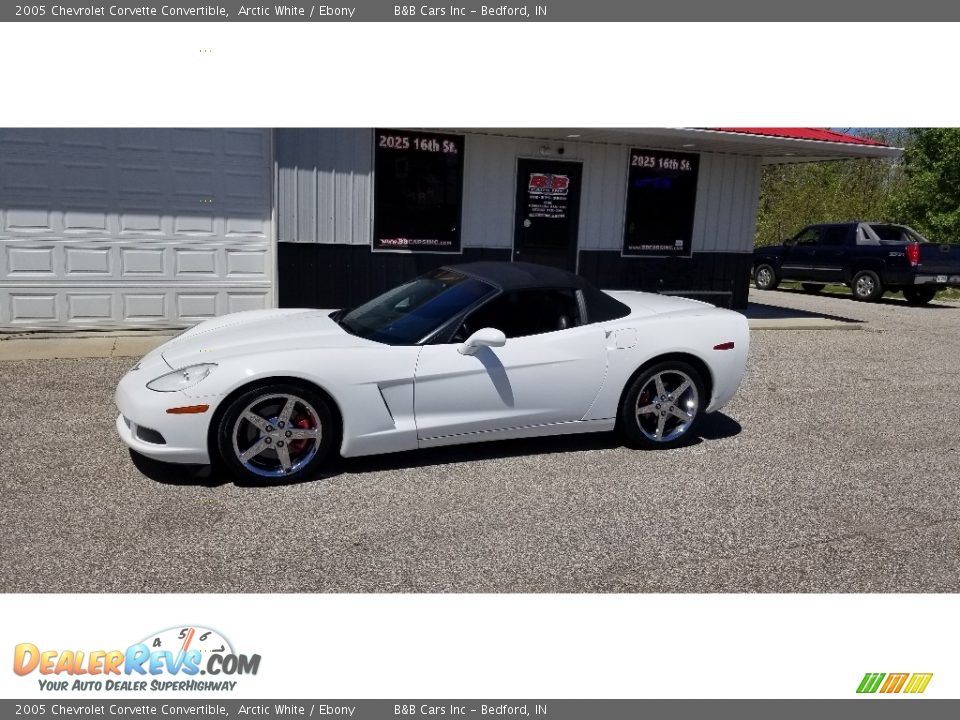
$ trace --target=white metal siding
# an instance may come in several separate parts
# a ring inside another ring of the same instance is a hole
[[[369,129],[290,129],[278,130],[279,241],[357,245],[370,245],[372,241],[372,211],[373,130]]]
[[[762,171],[761,159],[755,157],[727,154],[703,153],[701,159],[692,247],[694,252],[752,252],[753,248],[760,180]]]
[[[481,135],[467,135],[465,150],[463,225],[463,243],[465,247],[492,247],[509,248],[513,247],[517,158],[541,158],[541,148],[545,146],[556,148],[556,144],[521,138]],[[612,145],[564,142],[564,155],[550,154],[549,159],[582,162],[583,173],[579,229],[579,249],[617,249],[622,246],[628,154],[628,148]]]
[[[274,248],[271,216],[272,198],[270,131],[253,129],[111,129],[107,130],[3,129],[0,138],[0,330],[182,326],[223,313],[274,306]]]
[[[513,247],[516,164],[517,157],[541,157],[541,148],[549,147],[551,159],[580,161],[583,165],[583,183],[579,227],[579,250],[618,250],[622,249],[630,146],[592,143],[563,142],[564,155],[555,153],[558,143],[500,136],[466,135],[464,187],[463,242],[465,247]],[[752,252],[761,167],[760,158],[726,154],[701,153],[692,247],[693,252]]]

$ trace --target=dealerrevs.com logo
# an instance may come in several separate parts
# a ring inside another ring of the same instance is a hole
[[[13,669],[17,675],[26,677],[36,674],[40,689],[46,691],[100,691],[123,692],[164,691],[233,691],[238,683],[237,676],[257,675],[261,660],[260,654],[243,654],[235,652],[231,643],[218,631],[198,626],[172,627],[149,635],[124,649],[62,650],[41,648],[31,643],[21,643],[15,646]]]

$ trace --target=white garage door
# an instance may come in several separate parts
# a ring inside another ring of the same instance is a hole
[[[271,215],[271,143],[269,130],[231,129],[75,129],[0,129],[0,330],[178,327],[223,313],[274,306],[274,248]]]

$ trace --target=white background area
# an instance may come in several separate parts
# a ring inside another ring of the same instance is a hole
[[[194,676],[196,680],[238,679],[237,689],[222,698],[409,699],[442,698],[486,699],[641,698],[851,698],[866,672],[934,672],[923,697],[960,697],[956,656],[959,638],[955,596],[761,595],[303,595],[216,595],[44,596],[5,596],[0,648],[9,657],[0,676],[3,697],[55,697],[38,691],[39,672],[20,678],[10,671],[14,645],[28,641],[43,650],[123,650],[154,632],[176,625],[202,625],[221,632],[238,653],[263,657],[256,677]],[[101,697],[104,693],[73,693],[66,697]],[[192,693],[193,698],[217,698],[217,693]],[[162,680],[191,678],[163,675]]]
[[[538,126],[803,126],[866,127],[960,124],[960,103],[942,76],[957,64],[957,33],[953,24],[812,25],[804,24],[377,24],[60,23],[0,25],[0,126]],[[260,673],[226,697],[440,698],[851,697],[865,672],[934,672],[924,697],[958,697],[958,596],[767,595],[685,596],[352,596],[2,595],[0,601],[0,694],[5,697],[38,697],[36,675],[20,679],[10,670],[14,644],[27,641],[47,649],[121,649],[160,628],[193,623],[217,628],[243,653],[263,655]],[[57,553],[56,546],[37,536],[36,553]]]

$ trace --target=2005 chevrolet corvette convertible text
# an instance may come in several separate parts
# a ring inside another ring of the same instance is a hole
[[[721,409],[736,392],[744,372],[750,338],[745,316],[692,300],[637,292],[597,290],[581,278],[561,270],[523,263],[483,262],[438,268],[351,310],[278,309],[231,314],[200,323],[146,355],[121,381],[116,393],[118,433],[131,450],[157,460],[193,464],[221,462],[239,479],[306,478],[319,471],[334,448],[350,457],[485,440],[611,430],[619,426],[633,444],[648,448],[673,448],[692,436],[704,413]]]

